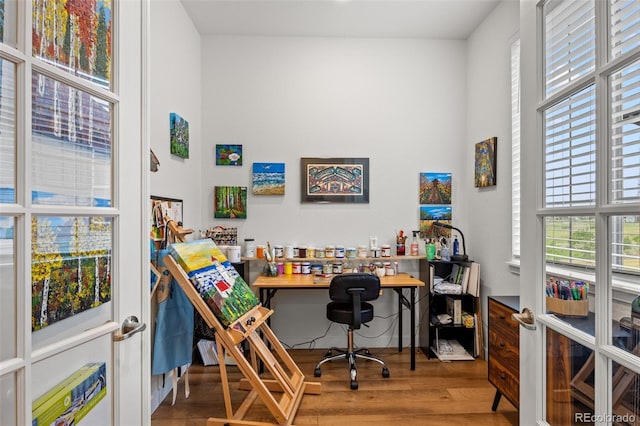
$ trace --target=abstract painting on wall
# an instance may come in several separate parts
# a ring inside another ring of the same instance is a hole
[[[475,177],[474,181],[475,187],[479,187],[496,186],[496,180],[497,137],[493,137],[476,144],[475,147]]]
[[[420,173],[419,204],[451,204],[452,182],[452,173]]]
[[[170,113],[170,153],[182,158],[189,158],[189,126],[186,120],[175,113]]]
[[[285,195],[285,163],[253,163],[252,192],[255,195]]]
[[[216,165],[231,166],[242,166],[243,162],[242,145],[217,144],[215,150],[216,148]]]
[[[247,187],[235,186],[214,186],[214,218],[241,219],[247,219]]]
[[[445,237],[450,240],[451,235],[451,231],[445,228],[433,226],[433,223],[437,221],[444,224],[451,224],[452,212],[452,207],[447,205],[441,206],[437,206],[420,206],[420,234],[421,238],[436,238]]]

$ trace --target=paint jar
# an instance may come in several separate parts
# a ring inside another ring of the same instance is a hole
[[[322,267],[322,273],[325,274],[331,274],[333,271],[333,264],[330,262],[326,262]]]
[[[391,249],[390,245],[386,244],[385,244],[381,246],[381,256],[384,257],[390,257],[391,255]]]
[[[366,258],[367,256],[367,249],[366,245],[359,245],[357,251],[357,257],[360,258]]]
[[[313,275],[317,275],[322,274],[323,271],[321,270],[323,269],[321,264],[315,264],[311,265],[311,272]]]
[[[286,245],[284,248],[284,257],[288,259],[292,259],[294,257],[293,252],[293,246],[291,245]]]
[[[302,258],[307,258],[307,247],[305,246],[300,246],[299,249],[299,257]]]
[[[334,258],[335,256],[335,247],[330,245],[325,247],[325,257],[328,258]]]
[[[351,259],[356,258],[357,254],[357,251],[355,247],[347,247],[345,250],[345,257]]]
[[[325,258],[325,248],[323,247],[317,247],[315,251],[315,258],[316,258],[320,259]]]
[[[246,238],[248,239],[244,239],[245,252],[244,256],[248,258],[252,258],[256,256],[256,252],[255,241],[253,238]]]
[[[392,265],[391,262],[385,262],[383,265],[385,269],[385,275],[392,276],[390,275],[395,275],[395,270]]]
[[[293,274],[301,274],[301,263],[299,262],[293,262],[292,265],[292,270]]]
[[[284,262],[284,274],[287,275],[291,275],[293,272],[293,267],[292,262]]]
[[[404,256],[406,251],[406,248],[404,243],[400,243],[396,244],[396,250],[397,256]]]
[[[311,273],[311,266],[310,262],[302,262],[301,265],[301,273],[303,274],[307,274],[307,275]]]
[[[371,257],[374,258],[380,258],[381,256],[381,249],[376,247],[375,247],[371,249]]]
[[[265,246],[263,245],[258,245],[256,248],[256,256],[258,259],[262,259],[265,258]]]
[[[280,275],[284,274],[284,262],[278,262],[277,265],[277,270],[279,275]]]
[[[232,263],[239,263],[241,260],[241,247],[239,246],[228,246],[227,251],[227,256],[228,260]]]
[[[274,258],[283,258],[284,256],[284,249],[282,245],[274,245]]]
[[[344,274],[356,272],[353,265],[350,261],[348,261],[344,263],[343,268],[343,272]]]
[[[345,247],[340,245],[337,245],[335,249],[335,257],[338,258],[344,258],[345,256]]]
[[[298,246],[294,246],[293,249],[293,258],[299,258],[300,256],[299,252],[299,248]]]
[[[332,266],[332,270],[334,274],[342,274],[343,272],[343,263],[341,262],[334,262]]]
[[[312,258],[316,257],[316,251],[314,247],[313,246],[309,246],[307,249],[307,256],[308,258]]]

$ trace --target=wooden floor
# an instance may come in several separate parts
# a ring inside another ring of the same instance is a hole
[[[360,360],[358,364],[359,390],[350,390],[347,361],[334,361],[323,365],[321,378],[313,377],[314,365],[324,354],[324,350],[309,350],[301,349],[289,351],[308,381],[320,381],[322,385],[322,395],[305,395],[294,421],[294,425],[340,426],[351,425],[399,426],[412,425],[445,426],[478,425],[512,426],[518,424],[518,412],[506,399],[502,398],[497,411],[491,411],[495,390],[487,380],[487,363],[483,360],[450,362],[446,363],[436,359],[428,360],[420,351],[416,356],[416,371],[409,370],[409,353],[407,348],[401,353],[393,349],[376,350],[375,354],[383,357],[390,370],[390,378],[382,378],[380,365],[376,363]],[[175,405],[171,406],[171,393],[152,415],[151,426],[205,426],[208,417],[224,417],[225,410],[220,382],[219,368],[215,366],[192,365],[189,370],[191,395],[185,399],[183,380],[178,383],[178,395]],[[238,381],[241,375],[235,365],[227,368],[232,386],[231,395],[235,411],[247,392],[238,389]],[[276,422],[262,402],[256,402],[246,420]]]

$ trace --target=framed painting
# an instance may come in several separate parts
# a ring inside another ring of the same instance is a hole
[[[444,224],[451,224],[452,214],[452,209],[450,205],[434,206],[420,206],[420,238],[435,238],[446,237],[448,240],[451,236],[451,231],[445,228],[433,226],[433,223],[437,221]]]
[[[252,188],[252,193],[255,195],[285,195],[285,163],[253,163]]]
[[[496,174],[497,144],[497,137],[493,137],[476,144],[475,147],[475,177],[474,181],[475,187],[481,187],[496,186]]]
[[[189,158],[189,125],[187,121],[176,113],[170,113],[170,153],[182,158]]]
[[[214,186],[214,218],[241,219],[247,219],[247,187],[237,186]]]
[[[452,173],[428,173],[420,173],[419,204],[451,204],[452,182]]]
[[[301,158],[301,202],[344,203],[369,203],[369,158]]]
[[[243,150],[242,145],[216,144],[216,165],[225,166],[242,166],[243,162]]]

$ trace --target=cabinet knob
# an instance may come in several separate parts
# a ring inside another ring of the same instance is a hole
[[[506,346],[504,342],[500,342],[499,345],[502,349],[503,348]]]

